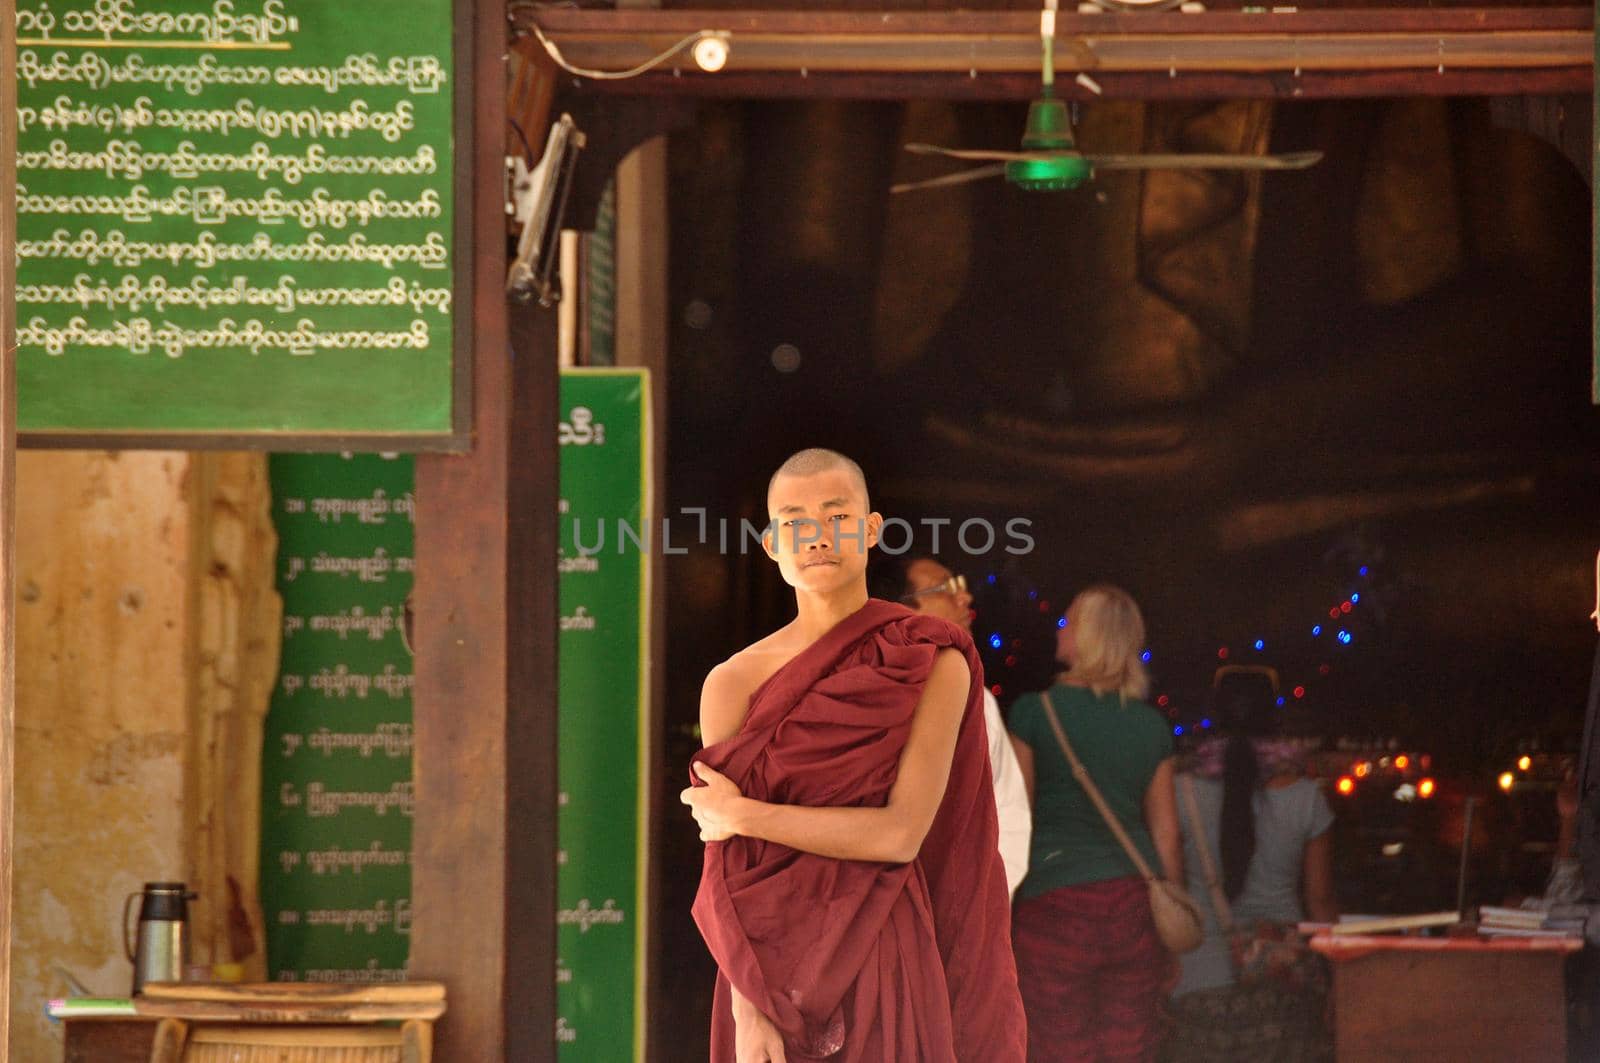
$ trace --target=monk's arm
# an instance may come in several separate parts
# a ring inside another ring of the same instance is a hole
[[[734,833],[778,843],[798,850],[832,858],[903,863],[915,858],[943,799],[972,679],[965,658],[959,651],[946,648],[938,653],[916,709],[887,804],[880,808],[817,807],[771,804],[741,797],[732,803],[728,815]]]
[[[786,1056],[783,1039],[772,1020],[761,1012],[730,984],[731,1008],[734,1017],[736,1033],[735,1040],[736,1058],[740,1060],[750,1059],[785,1063]]]
[[[713,668],[703,684],[700,712],[702,742],[708,746],[725,740],[738,733],[748,708],[748,684],[735,668],[726,663]],[[730,983],[731,1005],[736,1031],[736,1047],[742,1059],[750,1049],[755,1049],[758,1056],[781,1062],[784,1058],[783,1040],[772,1021]]]
[[[701,738],[703,746],[710,746],[732,737],[739,731],[748,708],[748,693],[735,669],[727,662],[711,669],[703,685],[700,707]]]

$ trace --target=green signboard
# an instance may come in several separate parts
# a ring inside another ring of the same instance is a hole
[[[396,980],[403,978],[410,922],[411,662],[401,637],[401,616],[412,576],[412,461],[374,456],[279,455],[272,458],[274,509],[280,539],[278,581],[286,612],[282,667],[267,725],[263,773],[262,883],[271,975],[286,980]],[[642,1057],[648,901],[648,675],[649,549],[653,546],[648,374],[640,369],[564,371],[561,383],[561,548],[559,572],[560,779],[558,878],[558,1045],[563,1061],[625,1063]]]
[[[650,502],[649,381],[646,371],[589,369],[562,373],[560,441],[561,521],[559,656],[560,778],[558,881],[558,1042],[560,1059],[574,1063],[625,1063],[643,1057],[643,1004],[648,902],[646,889],[649,791],[647,712]]]
[[[402,981],[409,950],[412,812],[412,664],[402,633],[403,607],[413,579],[413,460],[405,456],[275,455],[270,459],[274,517],[279,537],[277,583],[285,608],[280,674],[267,720],[263,756],[261,891],[268,935],[268,964],[273,979],[302,981]]]
[[[465,338],[454,284],[458,239],[454,204],[457,84],[453,0],[22,0],[16,5],[18,113],[16,315],[17,429],[33,442],[57,436],[171,439],[176,445],[261,436],[263,446],[369,439],[387,449],[425,445],[465,432],[453,395]]]

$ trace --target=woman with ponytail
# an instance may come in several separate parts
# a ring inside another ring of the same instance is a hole
[[[1304,775],[1304,743],[1281,733],[1281,714],[1266,676],[1246,674],[1225,677],[1212,712],[1219,734],[1199,747],[1176,783],[1189,891],[1200,903],[1207,932],[1201,947],[1181,957],[1181,975],[1172,1006],[1177,1023],[1166,1056],[1171,1060],[1271,1059],[1281,1061],[1319,1058],[1328,1047],[1320,1022],[1320,1004],[1311,987],[1272,980],[1237,986],[1235,936],[1276,924],[1292,940],[1294,924],[1305,919],[1333,922],[1338,913],[1332,885],[1330,828],[1334,817],[1318,785]]]

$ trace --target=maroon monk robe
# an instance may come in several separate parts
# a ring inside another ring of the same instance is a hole
[[[745,836],[708,844],[693,914],[719,967],[712,1023],[712,1060],[734,1060],[730,983],[777,1024],[791,1060],[1011,1063],[1025,1058],[1026,1029],[1010,942],[1008,889],[997,845],[997,824],[981,695],[982,669],[969,635],[952,624],[873,599],[788,663],[753,692],[744,722],[736,736],[703,750],[696,758],[730,777],[747,797],[784,805],[885,806],[918,702],[938,650],[952,646],[965,654],[972,678],[944,798],[916,859],[906,864],[838,860]]]

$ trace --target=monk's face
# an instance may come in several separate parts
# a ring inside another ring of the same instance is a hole
[[[954,576],[948,568],[931,559],[920,559],[910,563],[906,568],[907,594],[906,603],[916,611],[942,618],[970,630],[972,619],[972,597],[966,590],[952,591],[944,588]]]
[[[798,590],[826,593],[864,579],[869,547],[876,546],[882,517],[868,510],[863,485],[846,470],[837,469],[804,476],[781,475],[773,482],[768,501],[771,524],[763,542],[770,557],[777,562],[785,581]]]

